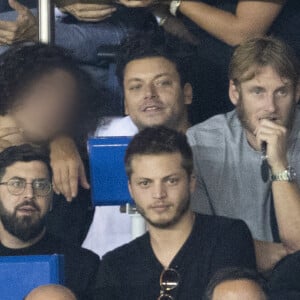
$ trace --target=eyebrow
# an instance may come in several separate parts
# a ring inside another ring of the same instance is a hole
[[[171,73],[165,72],[167,73],[163,73],[156,75],[153,79],[155,80],[165,76],[170,76],[173,74]],[[136,77],[132,78],[131,78],[126,81],[129,83],[133,81],[139,81],[139,82],[143,81],[143,79]]]
[[[14,176],[8,179],[9,180],[13,180],[11,179],[18,180],[25,180],[26,182],[26,178],[18,176]],[[40,177],[38,178],[34,178],[33,181],[40,180],[49,180],[49,178],[45,177]]]
[[[173,173],[171,174],[166,176],[162,178],[164,180],[174,176],[180,176],[180,174],[178,173]],[[150,181],[154,180],[146,177],[140,177],[136,179],[139,180],[152,180]]]

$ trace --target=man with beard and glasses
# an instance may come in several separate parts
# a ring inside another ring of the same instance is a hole
[[[189,66],[187,63],[191,49],[185,44],[179,43],[165,39],[163,35],[148,33],[143,35],[139,34],[124,40],[117,56],[117,74],[119,81],[123,88],[125,113],[127,116],[111,120],[104,126],[100,126],[95,135],[100,136],[132,136],[144,128],[162,125],[185,133],[190,126],[188,118],[188,106],[192,103],[193,91],[188,79],[189,75],[187,70]],[[126,213],[121,214],[119,207],[115,206],[96,207],[93,221],[83,245],[101,256],[107,252],[131,240],[131,217]]]
[[[52,200],[53,194],[51,181],[52,177],[52,173],[48,156],[39,149],[27,144],[10,147],[0,153],[0,250],[0,256],[40,255],[63,254],[65,258],[65,284],[69,288],[81,299],[85,300],[90,299],[94,286],[94,281],[99,265],[99,259],[97,255],[80,247],[65,243],[48,233],[45,225],[45,221],[52,206]]]
[[[144,129],[134,137],[127,149],[125,160],[129,191],[136,204],[138,210],[145,219],[148,226],[148,232],[130,243],[110,252],[103,257],[102,265],[97,278],[95,299],[118,299],[149,300],[158,299],[162,300],[171,299],[201,299],[207,285],[212,275],[218,270],[225,267],[244,267],[255,268],[255,257],[252,237],[244,222],[221,217],[196,214],[190,210],[190,197],[195,185],[195,178],[193,174],[193,164],[192,151],[184,134],[165,127],[155,127]]]
[[[299,82],[300,76],[300,68],[299,61],[290,47],[277,39],[270,37],[252,39],[239,46],[234,53],[229,68],[229,96],[236,109],[226,114],[216,116],[190,129],[187,134],[194,153],[196,171],[198,182],[192,205],[196,211],[204,213],[242,219],[247,223],[254,237],[258,266],[261,271],[270,270],[277,262],[288,254],[294,253],[300,249],[300,193],[299,189],[300,177],[295,175],[300,173],[300,162],[299,158],[300,144],[299,134],[300,124],[300,112],[297,104],[300,96]]]

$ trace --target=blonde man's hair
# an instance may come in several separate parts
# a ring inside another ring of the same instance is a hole
[[[260,72],[261,68],[269,66],[273,68],[278,74],[282,78],[291,80],[292,84],[296,87],[299,83],[300,75],[300,63],[293,49],[282,41],[273,37],[257,37],[249,40],[243,43],[235,49],[229,67],[229,79],[234,81],[235,86],[245,81],[250,80],[257,74]]]

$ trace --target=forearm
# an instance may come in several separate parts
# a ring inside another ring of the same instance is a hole
[[[283,244],[254,240],[255,253],[256,257],[257,269],[261,272],[265,272],[271,270],[275,265],[278,262],[288,254],[288,253]]]
[[[248,38],[265,34],[276,17],[279,13],[282,7],[282,3],[277,3],[256,1],[241,1],[238,5],[234,14],[204,3],[200,2],[186,1],[182,1],[179,10],[185,16],[195,23],[201,28],[220,40],[221,40],[229,45],[234,46],[239,44]]]
[[[281,181],[276,181],[272,183],[272,190],[273,194],[275,211],[281,240],[286,249],[290,253],[300,250],[300,192],[297,183],[293,182],[293,183]]]

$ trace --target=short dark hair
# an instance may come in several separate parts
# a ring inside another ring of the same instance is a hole
[[[78,63],[68,51],[60,47],[53,45],[49,45],[38,43],[28,43],[14,45],[0,56],[0,115],[4,115],[15,106],[19,96],[36,82],[42,76],[50,73],[56,70],[62,70],[70,74],[76,82],[78,93],[79,105],[75,119],[69,131],[72,134],[76,133],[76,137],[78,141],[82,141],[83,137],[86,139],[88,133],[93,132],[97,126],[99,120],[99,116],[102,109],[102,101],[104,97],[100,94],[100,89],[97,88],[90,75],[81,68]]]
[[[196,51],[194,47],[178,39],[165,34],[159,31],[155,32],[150,31],[145,33],[140,33],[129,36],[123,40],[117,53],[116,60],[116,74],[121,86],[123,86],[124,75],[124,71],[128,63],[134,60],[139,59],[155,57],[163,57],[174,64],[178,72],[182,86],[186,83],[190,81],[190,70],[189,72],[190,65],[189,63]]]
[[[40,161],[46,165],[48,170],[50,179],[52,179],[52,169],[50,165],[50,161],[48,149],[40,147],[36,147],[29,144],[24,144],[22,145],[9,147],[0,153],[0,178],[1,180],[6,171],[6,168],[18,162],[23,162]]]
[[[257,272],[254,270],[244,268],[234,267],[230,267],[228,268],[224,268],[217,271],[212,277],[206,289],[206,291],[203,297],[203,300],[212,300],[213,295],[214,291],[217,286],[218,285],[226,281],[237,280],[249,280],[254,282],[261,287],[267,298],[268,292],[268,288],[266,280]]]
[[[180,132],[161,126],[157,127],[150,127],[143,130],[134,136],[128,147],[126,151],[125,160],[125,166],[127,175],[130,181],[132,173],[132,160],[135,155],[146,155],[172,153],[180,153],[182,157],[182,165],[185,170],[190,177],[193,171],[193,157],[191,148],[187,141],[186,135]]]

